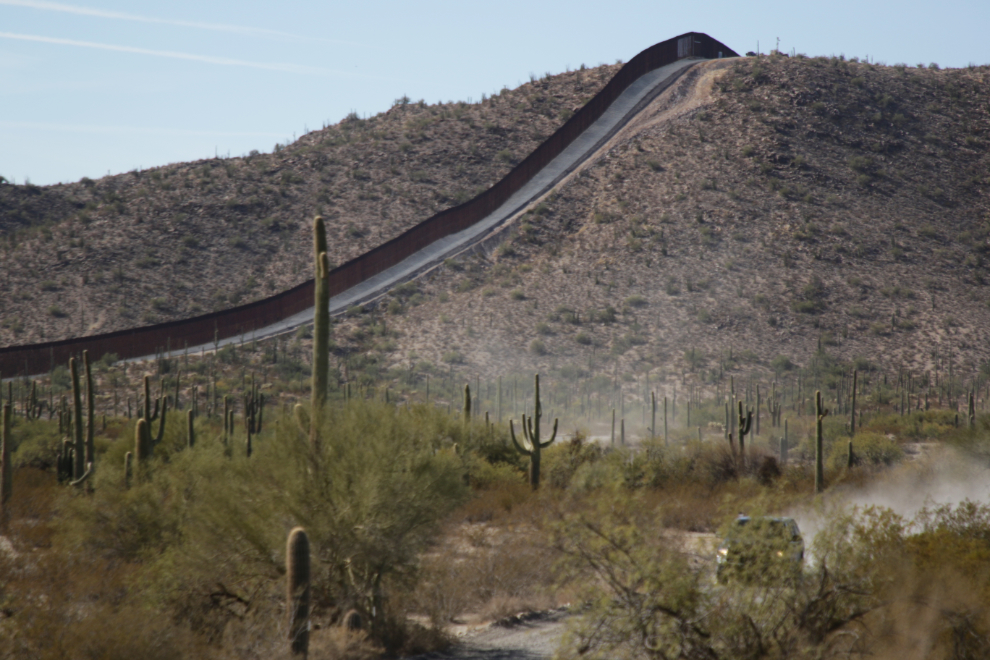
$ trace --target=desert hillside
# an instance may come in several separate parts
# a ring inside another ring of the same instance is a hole
[[[0,347],[110,331],[193,316],[266,297],[310,279],[311,216],[322,213],[329,222],[332,258],[337,264],[373,248],[442,209],[461,203],[496,182],[602,88],[619,67],[612,65],[544,77],[473,104],[454,102],[432,105],[400,97],[389,111],[366,119],[351,115],[336,125],[308,133],[291,144],[277,146],[273,152],[176,164],[60,186],[0,185]]]
[[[449,262],[421,284],[399,290],[388,303],[396,339],[384,343],[387,364],[450,363],[490,376],[512,369],[569,369],[568,373],[650,371],[719,373],[728,366],[806,364],[820,347],[835,357],[921,372],[938,368],[972,369],[990,358],[987,255],[990,228],[987,204],[988,69],[941,70],[875,65],[836,58],[775,57],[706,63],[686,77],[611,142],[609,150],[518,219],[499,247]],[[415,290],[426,302],[415,307],[406,302]],[[348,343],[348,325],[338,333],[338,341]]]
[[[774,56],[704,63],[666,92],[582,169],[513,223],[497,241],[447,264],[343,322],[334,335],[339,356],[381,369],[452,366],[489,377],[510,369],[565,369],[572,373],[653,371],[719,373],[729,366],[806,364],[819,347],[844,360],[865,360],[919,372],[954,364],[970,369],[988,360],[987,234],[988,70],[877,65],[839,58]],[[24,343],[189,316],[281,291],[309,277],[309,218],[319,212],[330,218],[334,261],[348,259],[492,183],[607,81],[615,66],[549,76],[475,104],[422,105],[401,100],[387,113],[365,120],[350,118],[269,154],[172,166],[60,187],[0,186],[4,235],[2,343]]]

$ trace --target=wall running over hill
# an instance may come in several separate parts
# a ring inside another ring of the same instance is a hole
[[[524,160],[496,184],[470,201],[438,213],[393,239],[334,269],[330,275],[331,295],[336,296],[397,264],[437,240],[466,229],[492,213],[539,172],[600,117],[625,89],[644,74],[686,57],[719,58],[739,55],[720,42],[702,33],[688,33],[647,48],[629,61],[602,90]],[[121,359],[143,357],[170,346],[173,351],[188,346],[198,346],[219,339],[248,335],[255,329],[267,326],[312,307],[314,295],[313,280],[284,292],[246,305],[193,318],[103,334],[35,344],[0,348],[0,376],[41,374],[87,349],[94,360],[108,353],[115,353]]]

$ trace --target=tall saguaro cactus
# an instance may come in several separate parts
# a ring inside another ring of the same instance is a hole
[[[8,510],[13,491],[12,479],[11,448],[12,443],[11,426],[11,405],[5,402],[2,406],[2,414],[0,414],[0,530],[9,516]]]
[[[856,402],[858,379],[858,370],[854,369],[853,376],[853,380],[851,396],[850,427],[850,435],[855,436],[856,420]]]
[[[77,363],[75,358],[70,358],[69,365],[72,384],[73,407],[72,430],[74,459],[72,475],[73,480],[81,478],[85,471],[86,453],[83,431],[82,401]]]
[[[464,394],[463,415],[465,424],[469,424],[471,420],[471,393],[469,384],[466,384],[464,390]]]
[[[308,654],[309,629],[310,581],[310,551],[308,535],[303,527],[296,527],[290,531],[287,541],[286,562],[287,586],[286,598],[287,630],[292,655],[306,658]]]
[[[529,476],[529,481],[533,490],[538,489],[540,478],[540,468],[541,450],[550,446],[555,439],[558,426],[558,419],[554,420],[553,432],[549,440],[542,442],[540,438],[540,419],[542,415],[542,409],[539,392],[539,376],[537,373],[534,378],[534,414],[530,418],[523,414],[521,421],[525,445],[520,443],[517,439],[514,431],[513,420],[510,419],[510,434],[517,451],[530,457]]]
[[[94,389],[90,361],[88,351],[83,350],[83,359],[86,382],[87,418],[85,449],[86,453],[85,458],[86,463],[93,463],[95,458],[94,432],[95,428],[94,407],[95,394]]]
[[[315,297],[314,313],[313,366],[311,401],[312,415],[310,430],[310,445],[315,451],[319,446],[319,431],[321,426],[328,385],[330,317],[329,310],[330,293],[329,284],[329,261],[327,253],[327,241],[325,224],[321,216],[316,216],[314,221]]]
[[[829,410],[824,408],[820,389],[815,396],[816,418],[815,464],[815,492],[820,493],[824,491],[823,438],[822,423],[824,418],[829,414]]]

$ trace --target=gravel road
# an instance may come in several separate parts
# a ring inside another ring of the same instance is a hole
[[[416,656],[406,660],[549,660],[553,655],[563,633],[568,613],[564,610],[556,610],[528,616],[509,625],[494,625],[483,630],[466,635],[460,638],[454,647],[445,652]]]

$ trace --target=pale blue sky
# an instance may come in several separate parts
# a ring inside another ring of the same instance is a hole
[[[781,50],[874,58],[877,62],[938,63],[943,67],[990,63],[990,1],[892,2],[781,2],[541,1],[317,2],[63,0],[0,0],[0,175],[17,182],[54,183],[224,154],[241,155],[252,149],[271,151],[274,145],[356,111],[364,116],[388,109],[394,99],[405,94],[415,100],[469,100],[544,73],[629,58],[647,46],[687,31],[704,31],[740,52],[771,49],[779,36]]]

